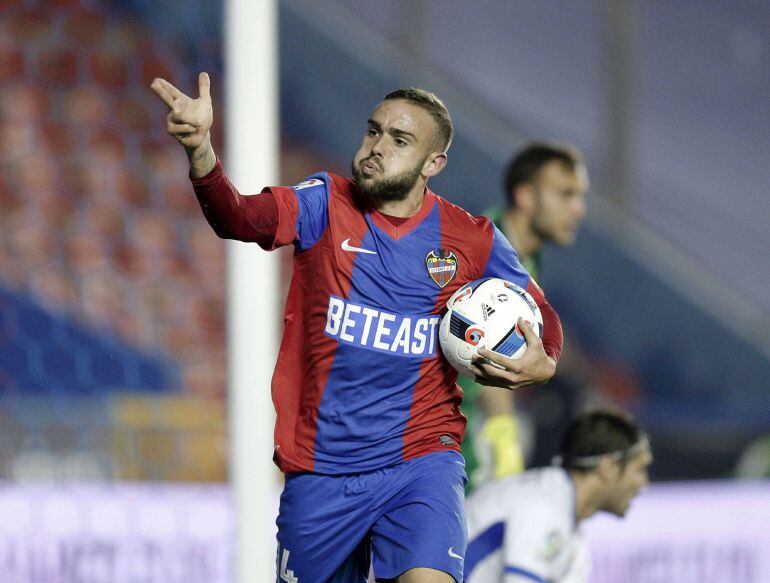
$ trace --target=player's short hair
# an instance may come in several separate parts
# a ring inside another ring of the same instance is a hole
[[[561,443],[560,454],[556,459],[557,464],[570,471],[588,472],[594,469],[605,455],[612,455],[624,467],[627,460],[638,452],[647,441],[647,436],[627,414],[607,409],[601,409],[580,415],[568,426]]]
[[[437,146],[442,152],[446,152],[450,147],[453,137],[453,124],[448,110],[440,98],[430,91],[418,88],[402,88],[389,93],[384,97],[384,101],[391,100],[405,100],[416,104],[424,109],[432,116],[438,127],[438,135]]]
[[[523,184],[531,184],[536,178],[542,167],[551,162],[555,161],[561,163],[564,167],[573,172],[583,163],[582,157],[579,151],[572,145],[541,142],[532,142],[516,153],[507,166],[504,176],[504,192],[507,206],[515,206],[515,199],[512,195],[516,188]]]

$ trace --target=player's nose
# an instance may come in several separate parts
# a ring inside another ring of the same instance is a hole
[[[377,156],[382,157],[385,135],[380,135],[372,142],[371,147],[371,154]]]

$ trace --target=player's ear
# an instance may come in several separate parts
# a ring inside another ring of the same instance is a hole
[[[537,205],[535,188],[531,184],[523,183],[516,186],[510,195],[513,205],[522,211],[529,213],[533,212]]]
[[[618,463],[609,454],[603,456],[596,469],[597,474],[605,481],[614,479],[620,470]]]
[[[447,154],[443,152],[434,151],[425,160],[422,171],[422,175],[427,178],[434,176],[441,172],[447,164]]]

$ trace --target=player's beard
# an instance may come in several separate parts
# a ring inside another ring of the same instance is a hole
[[[548,215],[542,204],[541,194],[537,192],[536,204],[534,214],[531,221],[531,231],[544,243],[554,243],[561,244],[555,234],[552,226],[548,221]]]
[[[531,225],[532,232],[544,243],[550,243],[555,242],[555,239],[552,230],[544,220],[544,215],[538,209],[532,220]]]
[[[537,195],[535,211],[530,224],[532,232],[544,243],[552,243],[561,246],[569,246],[575,243],[576,232],[571,233],[558,230],[548,212],[544,207],[540,192]]]
[[[420,177],[425,160],[418,162],[413,168],[396,175],[385,177],[376,174],[371,177],[367,177],[360,171],[360,165],[367,159],[362,159],[357,166],[353,160],[352,165],[352,172],[355,179],[357,192],[373,202],[378,203],[401,201],[405,199]]]

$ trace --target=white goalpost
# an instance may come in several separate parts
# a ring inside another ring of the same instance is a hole
[[[274,414],[270,396],[270,381],[278,347],[279,265],[277,256],[263,251],[254,244],[230,242],[227,248],[228,274],[228,362],[229,384],[230,476],[237,530],[235,573],[237,583],[259,583],[274,580],[276,544],[271,525],[275,472],[271,462]],[[264,185],[277,184],[279,131],[277,39],[277,0],[227,0],[225,5],[226,129],[226,158],[228,173],[241,192],[258,192]]]

